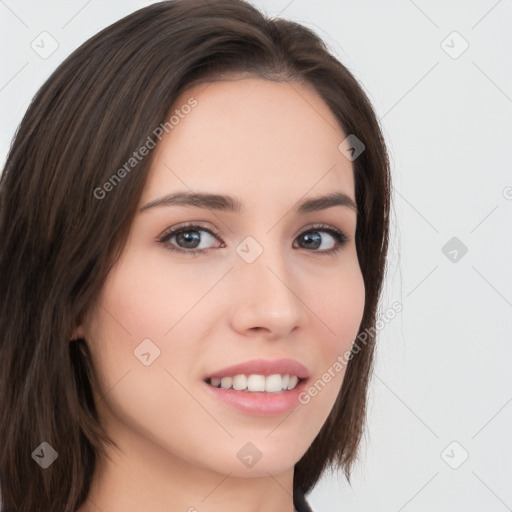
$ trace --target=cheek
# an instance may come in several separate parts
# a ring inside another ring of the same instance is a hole
[[[347,266],[339,279],[324,280],[324,288],[314,296],[315,307],[311,309],[315,312],[317,319],[317,332],[324,334],[318,337],[319,342],[317,346],[318,363],[317,370],[317,381],[311,382],[303,403],[315,402],[315,406],[326,411],[330,411],[340,391],[345,374],[348,357],[353,343],[358,333],[364,312],[365,300],[365,289],[364,280],[358,264]]]
[[[332,353],[349,348],[357,335],[364,311],[365,301],[365,287],[362,274],[358,265],[352,265],[343,270],[339,278],[335,279],[331,274],[330,279],[323,280],[321,289],[311,295],[312,309],[316,315],[318,322],[323,325],[325,351]]]
[[[85,335],[91,350],[105,400],[100,400],[98,408],[107,425],[114,429],[119,422],[145,438],[156,438],[172,447],[172,451],[189,458],[197,442],[193,435],[206,437],[200,426],[204,424],[204,413],[189,393],[193,391],[188,375],[201,354],[201,345],[193,342],[201,328],[198,315],[204,320],[205,308],[194,307],[218,277],[210,273],[202,277],[190,269],[182,271],[175,266],[166,270],[162,262],[149,264],[142,259],[127,256],[111,270],[98,299],[98,305],[87,324]],[[145,366],[138,357],[142,345],[151,359],[158,354],[149,365]],[[147,338],[155,345],[148,344],[140,345]],[[196,418],[196,421],[186,421],[182,418]],[[180,411],[178,418],[173,411]],[[186,342],[187,350],[182,349]]]
[[[124,260],[120,266],[112,270],[102,292],[101,301],[115,320],[119,324],[135,338],[149,338],[162,339],[190,313],[208,290],[218,278],[215,272],[201,272],[194,270],[191,264],[170,264],[163,249],[139,256],[135,250]]]
[[[203,298],[223,273],[222,268],[203,273],[193,269],[194,265],[170,265],[165,254],[146,253],[143,258],[136,250],[132,250],[111,270],[98,298],[98,304],[85,329],[85,336],[91,349],[100,378],[105,389],[109,389],[129,371],[133,374],[142,369],[167,368],[179,379],[186,378],[188,372],[201,355],[201,344],[195,343],[194,339],[201,339],[209,333],[204,330],[215,323],[210,320],[217,312],[216,305]],[[149,351],[152,361],[150,366],[144,366],[138,358]],[[164,383],[151,383],[152,389],[164,389],[167,384],[164,378]],[[187,343],[187,350],[179,350],[182,343]]]

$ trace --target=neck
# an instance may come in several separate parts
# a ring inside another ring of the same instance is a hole
[[[293,503],[293,468],[275,475],[260,469],[261,475],[240,474],[240,461],[233,459],[232,470],[222,473],[200,464],[200,460],[194,461],[193,455],[186,460],[177,457],[160,445],[153,444],[146,438],[133,434],[113,437],[121,450],[107,445],[105,454],[98,462],[93,478],[88,498],[78,512],[96,512],[100,510],[111,512],[160,512],[164,510],[171,512],[225,512],[233,509],[235,503],[237,512],[296,512]]]

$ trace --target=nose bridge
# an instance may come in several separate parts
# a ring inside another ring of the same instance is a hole
[[[238,299],[235,311],[234,321],[239,329],[256,328],[265,328],[280,336],[284,336],[304,320],[304,305],[301,301],[296,290],[297,284],[294,280],[292,268],[285,252],[275,237],[267,236],[262,244],[252,237],[248,237],[236,248],[237,258],[234,278],[238,284],[237,294]]]

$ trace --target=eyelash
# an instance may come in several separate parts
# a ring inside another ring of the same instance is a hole
[[[188,250],[169,245],[167,242],[173,237],[182,233],[194,231],[204,231],[221,240],[220,233],[213,229],[196,224],[188,224],[166,230],[163,234],[158,237],[157,241],[162,244],[166,250],[183,254],[190,256],[195,256],[206,253],[211,249],[192,249]],[[326,250],[316,250],[310,251],[325,255],[331,255],[341,250],[351,239],[346,234],[330,225],[322,224],[317,224],[300,233],[297,237],[298,238],[312,232],[325,232],[331,235],[335,239],[335,244],[334,248]]]

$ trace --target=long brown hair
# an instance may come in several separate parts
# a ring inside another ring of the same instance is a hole
[[[195,83],[211,81],[230,73],[243,73],[271,80],[298,82],[312,86],[333,112],[344,134],[355,134],[366,148],[353,163],[357,208],[356,248],[366,289],[364,313],[359,332],[375,333],[377,310],[385,269],[388,241],[390,189],[389,159],[377,118],[360,84],[312,31],[295,22],[264,17],[256,8],[241,0],[176,0],[157,3],[128,15],[87,40],[60,65],[35,95],[15,135],[0,181],[0,483],[3,512],[74,511],[86,500],[96,462],[105,441],[113,443],[99,421],[92,392],[98,385],[85,340],[69,343],[76,325],[93,304],[106,277],[124,248],[153,156],[149,154],[101,201],[93,191],[110,179],[167,118],[178,94]],[[294,466],[294,492],[308,493],[332,463],[343,469],[349,481],[365,424],[368,382],[372,371],[375,338],[372,334],[348,364],[342,387],[331,414],[301,460]],[[48,447],[47,442],[59,456],[46,470],[36,463],[39,452],[52,456]]]

